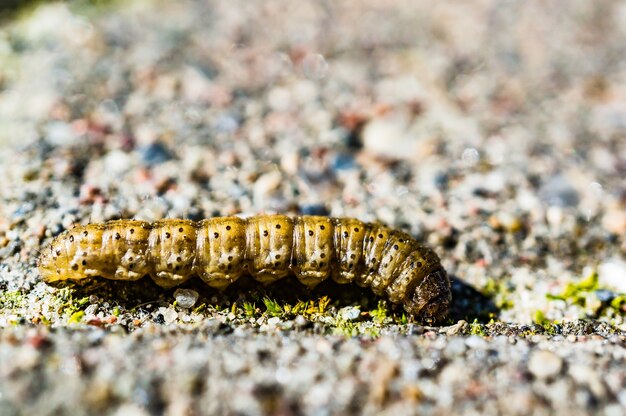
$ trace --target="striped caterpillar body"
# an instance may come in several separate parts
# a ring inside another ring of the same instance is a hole
[[[451,299],[450,285],[447,275],[434,251],[418,242],[405,233],[378,224],[364,223],[355,219],[312,216],[289,217],[282,215],[262,215],[245,219],[234,217],[216,217],[197,222],[178,219],[168,219],[151,223],[137,220],[119,220],[76,227],[57,236],[39,258],[39,270],[45,282],[50,283],[66,280],[76,281],[95,276],[119,280],[136,280],[148,274],[160,287],[171,288],[198,274],[209,286],[222,289],[238,279],[244,273],[248,273],[257,281],[267,285],[292,273],[304,286],[313,287],[329,277],[339,283],[353,283],[370,288],[377,295],[386,295],[391,302],[402,304],[406,311],[424,322],[437,322],[446,316]]]

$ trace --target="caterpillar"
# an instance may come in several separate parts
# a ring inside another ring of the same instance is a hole
[[[210,287],[223,289],[247,272],[262,284],[268,284],[292,274],[304,285],[312,288],[329,277],[341,284],[353,283],[370,288],[377,295],[386,295],[391,302],[401,304],[407,312],[423,322],[434,323],[446,317],[451,300],[450,284],[447,274],[434,251],[418,242],[406,233],[375,223],[365,223],[356,219],[309,216],[260,215],[244,219],[237,217],[216,217],[196,222],[180,219],[167,219],[151,223],[137,220],[117,220],[75,227],[60,234],[40,256],[37,266],[44,281],[50,283],[66,280],[75,281],[96,276],[112,279],[133,281],[148,275],[162,288],[173,288],[197,274]]]

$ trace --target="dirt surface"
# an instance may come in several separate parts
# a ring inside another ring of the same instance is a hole
[[[411,414],[624,414],[626,410],[626,183],[626,7],[619,1],[539,2],[455,1],[344,2],[148,1],[101,3],[47,3],[0,25],[0,197],[0,414]],[[195,279],[174,290],[162,290],[148,278],[135,282],[91,281],[82,286],[52,287],[42,282],[35,266],[38,254],[58,234],[74,225],[117,219],[203,218],[221,215],[247,216],[271,212],[343,216],[381,222],[408,232],[436,249],[452,280],[454,306],[444,326],[426,327],[366,289],[325,282],[311,292],[289,278],[265,288],[247,277],[219,293]]]

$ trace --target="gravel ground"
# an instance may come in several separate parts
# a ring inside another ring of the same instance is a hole
[[[618,1],[541,2],[455,1],[334,2],[142,0],[101,5],[48,3],[0,25],[0,173],[5,179],[0,195],[0,414],[380,414],[626,414],[626,405],[626,93],[626,5]],[[94,280],[83,286],[51,287],[42,283],[34,265],[38,254],[53,237],[73,225],[119,218],[201,218],[219,215],[252,215],[265,212],[350,216],[403,229],[434,247],[453,280],[454,308],[442,327],[425,327],[366,290],[326,283],[309,292],[290,279],[265,288],[245,278],[221,294],[193,280],[176,290],[162,291],[148,279],[133,283]]]

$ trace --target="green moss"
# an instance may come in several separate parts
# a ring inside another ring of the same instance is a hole
[[[323,313],[326,312],[331,300],[330,299],[328,296],[322,296],[318,301],[318,309],[319,313]]]
[[[280,317],[284,315],[285,311],[283,307],[276,301],[267,297],[263,298],[263,300],[264,305],[265,303],[267,313],[271,316],[276,317]]]
[[[388,310],[386,301],[381,300],[375,309],[370,311],[369,314],[372,316],[375,323],[382,324],[388,321],[392,320],[387,316]]]
[[[16,309],[21,307],[25,302],[25,298],[23,294],[19,291],[10,291],[8,292],[0,293],[0,309]]]
[[[207,304],[203,302],[198,306],[192,310],[192,313],[200,313],[205,310],[206,310],[207,306]]]
[[[620,311],[622,310],[622,306],[626,303],[626,295],[618,295],[620,296],[616,296],[610,303],[610,306],[615,309],[615,310]]]
[[[381,333],[380,332],[380,327],[376,326],[366,326],[365,330],[361,332],[365,335],[375,339],[376,338],[380,337]]]
[[[68,324],[76,324],[81,322],[85,314],[85,312],[83,311],[77,311],[73,313],[68,320]]]
[[[339,319],[335,322],[335,325],[332,332],[338,335],[342,335],[347,338],[358,336],[360,332],[358,324],[356,322]]]
[[[558,322],[547,322],[542,325],[546,334],[549,335],[554,335],[558,334],[558,330],[559,324]]]
[[[556,295],[549,294],[545,296],[551,300],[560,300],[573,305],[577,305],[586,309],[588,315],[597,316],[605,314],[609,308],[613,308],[614,312],[608,310],[609,314],[613,313],[622,314],[624,313],[622,306],[626,301],[626,295],[622,294],[618,295],[612,299],[608,305],[600,301],[595,292],[604,288],[600,286],[597,272],[594,271],[586,277],[575,283],[568,283],[560,294]]]
[[[597,272],[594,271],[587,277],[576,283],[568,283],[560,295],[555,295],[549,294],[545,296],[551,300],[562,300],[573,304],[577,304],[581,306],[585,306],[585,303],[588,293],[599,289],[598,277]]]
[[[58,303],[57,312],[60,314],[73,316],[76,312],[82,310],[85,305],[89,302],[89,296],[85,296],[78,298],[74,297],[75,293],[75,289],[70,287],[59,289],[58,294]]]
[[[324,314],[328,309],[331,299],[327,296],[323,296],[316,300],[302,301],[298,301],[294,306],[290,308],[291,315],[295,316],[300,315],[309,318],[316,315]]]
[[[536,324],[542,325],[546,324],[548,321],[543,312],[544,311],[538,310],[536,310],[533,314],[532,318],[533,322],[538,323]]]
[[[583,293],[597,290],[599,289],[598,276],[597,272],[594,271],[587,277],[583,279],[577,283],[568,283],[565,289],[561,295],[565,298],[573,298],[578,296]]]
[[[487,336],[487,333],[484,325],[480,323],[475,319],[469,326],[470,328],[469,333],[470,335]]]
[[[254,317],[256,313],[256,307],[255,303],[248,302],[244,302],[243,304],[243,308],[244,312],[247,317]]]
[[[482,294],[490,298],[498,309],[503,310],[511,309],[514,305],[513,301],[511,299],[511,295],[512,293],[510,287],[506,283],[498,281],[492,278],[489,278],[485,286],[482,290]]]

